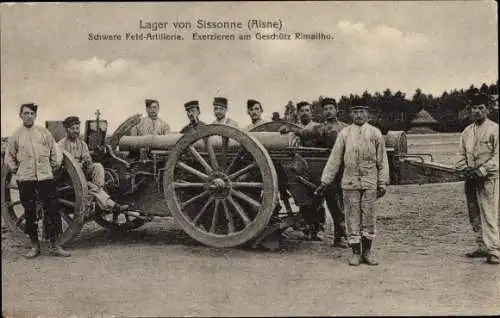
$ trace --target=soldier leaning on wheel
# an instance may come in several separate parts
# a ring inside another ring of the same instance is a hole
[[[488,97],[483,95],[474,95],[471,101],[471,115],[474,122],[464,129],[460,139],[460,154],[465,165],[464,172],[466,176],[465,187],[466,198],[469,212],[469,219],[476,236],[477,250],[466,254],[469,257],[486,257],[487,263],[498,265],[500,261],[499,211],[499,193],[498,182],[499,172],[498,168],[499,152],[498,124],[487,118],[488,108],[487,110]]]
[[[341,130],[349,125],[337,119],[337,110],[335,105],[335,101],[331,98],[325,98],[320,102],[323,109],[323,114],[325,119],[323,123],[309,126],[302,129],[291,129],[286,126],[280,127],[280,132],[285,133],[292,131],[301,138],[302,144],[313,147],[318,147],[332,149]],[[341,168],[331,185],[326,188],[324,195],[327,206],[333,220],[334,226],[334,247],[347,248],[345,222],[345,216],[341,184],[342,168]]]
[[[369,113],[364,101],[360,100],[351,107],[351,115],[354,123],[341,130],[326,164],[321,179],[321,185],[317,188],[316,193],[321,194],[335,178],[342,165],[345,165],[341,184],[343,191],[343,198],[346,215],[348,237],[353,253],[349,265],[358,266],[361,262],[371,265],[379,264],[371,253],[373,240],[376,234],[376,215],[374,209],[374,204],[376,199],[385,195],[386,189],[389,179],[389,171],[388,162],[384,139],[380,130],[368,123]]]
[[[37,114],[38,105],[32,103],[20,105],[20,116],[23,122],[23,126],[16,130],[9,139],[5,159],[5,163],[12,173],[16,174],[20,200],[24,208],[26,224],[25,231],[29,236],[33,247],[25,256],[30,259],[40,255],[41,251],[38,235],[37,212],[36,199],[37,195],[42,202],[45,210],[44,219],[45,234],[51,245],[49,253],[54,256],[70,256],[70,253],[66,251],[59,245],[58,240],[62,232],[62,222],[58,207],[56,186],[54,176],[61,167],[61,156],[53,136],[47,129],[34,125]]]
[[[160,106],[158,101],[151,99],[146,99],[145,101],[147,116],[142,118],[140,122],[130,130],[130,136],[158,135],[165,135],[170,132],[170,128],[168,124],[160,118],[158,116]]]
[[[89,181],[88,184],[89,193],[93,196],[100,208],[104,211],[109,211],[116,215],[117,215],[125,211],[129,207],[126,205],[120,205],[113,201],[104,189],[105,181],[105,175],[104,168],[101,163],[93,163],[87,144],[80,137],[80,121],[78,117],[74,116],[70,116],[63,121],[63,125],[66,131],[66,137],[62,139],[58,142],[59,147],[70,153],[78,162],[81,166],[87,180]]]

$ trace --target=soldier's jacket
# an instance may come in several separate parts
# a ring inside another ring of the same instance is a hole
[[[170,132],[170,128],[168,124],[164,121],[158,117],[156,120],[153,120],[147,116],[140,119],[142,120],[135,126],[131,129],[130,134],[133,136],[156,135],[165,135]]]
[[[217,119],[212,122],[212,124],[222,124],[230,126],[237,128],[239,127],[239,124],[235,121],[227,117],[224,118],[224,119],[220,121],[218,120]]]
[[[338,135],[341,130],[349,125],[341,121],[336,120],[331,122],[326,121],[320,124],[310,125],[306,127],[298,134],[304,146],[327,148],[331,149],[334,145]]]
[[[461,135],[459,153],[467,165],[468,166],[474,168],[479,168],[483,176],[486,176],[492,178],[498,178],[499,171],[498,167],[499,155],[499,147],[498,124],[488,119],[486,119],[479,127],[474,123],[466,127]]]
[[[297,124],[303,129],[311,129],[315,126],[319,124],[320,123],[311,120],[310,122],[309,120],[309,123],[305,125],[300,122]]]
[[[79,138],[78,137],[74,143],[65,137],[58,142],[58,146],[62,149],[67,151],[81,164],[85,162],[89,163],[93,162],[87,145],[84,141]]]
[[[262,119],[260,119],[255,123],[253,123],[249,124],[246,128],[245,126],[245,131],[249,131],[257,126],[261,125],[262,124],[269,122]]]
[[[62,156],[53,136],[46,128],[35,126],[28,128],[23,126],[15,131],[9,139],[6,153],[5,154],[5,163],[12,171],[16,172],[16,179],[19,181],[40,181],[54,179],[53,171],[59,168],[62,163]]]
[[[352,124],[341,130],[335,143],[322,173],[321,181],[330,185],[343,163],[344,169],[341,185],[343,189],[371,189],[376,190],[378,186],[386,186],[389,181],[389,169],[387,156],[384,139],[380,130],[370,124],[366,123],[361,126]]]
[[[202,121],[200,121],[196,124],[192,124],[191,122],[187,125],[182,128],[180,132],[180,133],[184,134],[196,129],[200,126],[205,125],[207,124]]]

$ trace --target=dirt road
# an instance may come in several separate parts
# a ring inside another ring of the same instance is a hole
[[[435,185],[390,187],[388,195],[378,202],[379,209],[377,251],[381,264],[376,267],[349,267],[346,263],[350,251],[331,248],[328,244],[301,244],[285,241],[283,251],[274,253],[238,249],[220,250],[199,246],[176,228],[172,221],[158,220],[143,228],[121,237],[113,237],[96,226],[87,226],[81,237],[71,247],[74,256],[65,260],[44,256],[30,261],[19,256],[19,250],[6,232],[2,236],[2,305],[4,316],[18,317],[123,316],[258,316],[408,314],[500,314],[500,272],[498,266],[484,264],[484,259],[472,260],[462,257],[463,253],[473,248],[473,237],[468,225],[464,202],[460,194],[462,183]],[[434,201],[439,191],[442,201]]]

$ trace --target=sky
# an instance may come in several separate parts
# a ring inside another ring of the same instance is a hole
[[[320,95],[338,98],[344,94],[381,91],[389,87],[392,91],[402,90],[410,98],[418,87],[425,93],[440,94],[445,90],[468,87],[472,84],[497,82],[498,72],[497,10],[495,1],[437,2],[386,2],[197,2],[165,3],[1,4],[0,11],[1,56],[1,134],[6,137],[21,124],[18,114],[20,104],[33,101],[39,105],[37,124],[44,125],[45,120],[61,120],[74,114],[83,120],[94,118],[97,108],[108,122],[110,134],[128,117],[138,113],[145,114],[144,99],[149,98],[160,100],[160,116],[176,132],[188,122],[183,105],[190,100],[200,100],[202,121],[211,122],[213,118],[212,100],[216,95],[229,99],[229,116],[245,126],[250,122],[246,109],[246,99],[260,100],[268,119],[274,110],[282,113],[288,101],[315,100]],[[193,41],[190,35],[195,32],[200,33],[302,33],[324,32],[333,35],[333,40],[310,40]],[[169,22],[167,29],[156,32],[183,35],[184,41],[89,41],[88,33],[117,34],[144,32],[139,26],[141,22]],[[265,29],[259,30],[196,29],[197,19],[211,21],[241,21],[245,28],[249,19],[281,21],[282,30]],[[192,29],[175,30],[172,23],[186,21],[193,23]]]

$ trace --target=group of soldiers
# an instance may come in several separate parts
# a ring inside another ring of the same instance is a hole
[[[321,102],[324,118],[322,124],[312,121],[312,105],[307,102],[298,102],[299,129],[290,124],[280,127],[280,133],[294,132],[306,146],[332,149],[321,176],[321,183],[314,191],[314,197],[299,205],[301,213],[308,224],[307,233],[310,240],[320,240],[318,235],[325,221],[325,212],[322,208],[323,198],[334,222],[334,247],[351,248],[353,252],[348,264],[355,266],[360,264],[377,265],[377,261],[372,252],[372,246],[376,233],[376,214],[374,208],[375,201],[385,195],[389,179],[389,168],[384,139],[379,129],[368,123],[369,107],[361,99],[351,105],[350,112],[353,123],[349,125],[337,119],[335,101],[331,98],[324,98]],[[9,140],[4,162],[16,176],[22,205],[25,209],[26,231],[32,241],[32,249],[25,255],[32,259],[40,254],[35,196],[36,191],[45,208],[45,231],[47,239],[51,242],[50,254],[58,256],[70,256],[57,242],[62,230],[61,218],[58,211],[57,194],[54,180],[60,173],[62,158],[59,148],[67,151],[81,164],[89,183],[89,191],[94,197],[100,209],[117,215],[129,208],[113,201],[104,189],[104,167],[99,163],[93,163],[86,143],[80,139],[80,119],[73,115],[63,121],[67,136],[56,144],[53,136],[47,129],[34,125],[38,107],[34,104],[22,104],[19,113],[24,125],[16,130]],[[498,125],[487,118],[487,101],[479,95],[471,99],[471,114],[474,122],[463,131],[460,142],[460,150],[466,182],[466,194],[472,228],[477,235],[478,249],[466,255],[470,257],[486,257],[489,264],[499,264],[500,242],[498,222]],[[170,126],[158,116],[160,105],[157,100],[147,99],[145,103],[147,115],[130,131],[130,135],[164,135],[170,132]],[[190,123],[181,129],[181,133],[187,133],[207,124],[199,120],[200,112],[199,101],[194,100],[183,104]],[[213,123],[239,127],[238,123],[227,116],[228,100],[223,97],[215,97],[213,103],[215,119]],[[263,110],[262,103],[250,98],[247,102],[247,112],[252,122],[242,130],[248,131],[266,122],[262,117]],[[286,191],[281,190],[281,199],[287,202]],[[285,204],[287,210],[291,209],[289,204]]]

